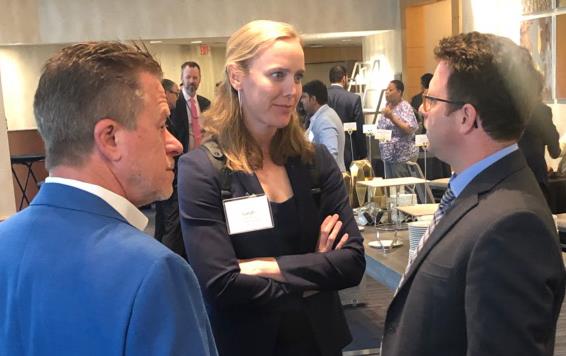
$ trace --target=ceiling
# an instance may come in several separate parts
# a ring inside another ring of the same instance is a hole
[[[305,47],[338,47],[361,46],[362,42],[365,37],[387,31],[353,31],[351,32],[317,33],[309,34],[303,34],[302,37]],[[203,44],[207,44],[210,46],[225,46],[225,45],[229,37],[208,37],[206,38],[189,38],[167,39],[162,39],[148,40],[147,43],[152,44],[174,44],[178,45]]]

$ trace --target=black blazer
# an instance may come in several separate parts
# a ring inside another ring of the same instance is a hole
[[[357,285],[365,270],[363,240],[355,222],[341,174],[333,158],[324,146],[316,146],[316,157],[320,171],[320,210],[316,205],[310,190],[311,175],[308,167],[296,158],[289,159],[285,166],[292,186],[300,220],[296,222],[301,232],[300,248],[295,253],[276,257],[281,270],[287,279],[287,283],[281,283],[271,279],[244,275],[239,273],[238,259],[273,256],[261,251],[257,243],[258,232],[246,233],[231,237],[227,233],[220,189],[219,173],[212,165],[203,147],[183,155],[179,161],[179,194],[181,223],[188,259],[198,278],[207,304],[215,338],[221,355],[270,355],[274,348],[281,316],[287,310],[304,309],[311,323],[316,342],[324,355],[334,354],[352,340],[341,306],[337,290]],[[343,249],[325,253],[314,253],[322,219],[331,213],[338,213],[344,225],[340,235],[347,231],[351,237]],[[257,176],[236,172],[231,179],[231,191],[234,197],[263,192]],[[302,298],[303,291],[320,291],[311,297]],[[259,235],[267,237],[271,230],[263,230]]]
[[[561,153],[559,141],[559,135],[552,120],[552,109],[545,104],[541,103],[535,107],[532,113],[522,136],[518,143],[527,161],[527,163],[532,170],[538,182],[544,184],[548,183],[548,178],[547,167],[545,157],[545,148],[547,148],[550,156],[556,159]]]
[[[366,158],[367,154],[366,142],[366,138],[363,133],[364,115],[360,96],[350,92],[341,87],[331,85],[328,89],[328,105],[336,111],[342,122],[356,122],[357,131],[352,134],[353,147],[355,160]],[[345,134],[345,142],[344,157],[346,165],[346,169],[349,170],[349,166],[352,160],[350,138],[348,134]]]
[[[492,165],[472,180],[438,224],[426,244],[417,257],[388,309],[382,348],[382,356],[436,356],[440,355],[461,356],[508,355],[519,356],[549,356],[553,354],[556,323],[564,296],[565,280],[564,265],[553,220],[536,181],[520,152],[515,151]]]
[[[176,103],[175,109],[171,115],[171,119],[174,128],[171,131],[176,138],[182,143],[184,153],[188,152],[189,148],[189,141],[188,136],[189,132],[188,121],[187,105],[186,101],[182,92],[181,92]],[[201,112],[207,111],[210,106],[211,102],[206,98],[197,94],[197,99]]]

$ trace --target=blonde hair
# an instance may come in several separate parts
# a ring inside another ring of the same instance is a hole
[[[256,20],[248,23],[235,32],[227,42],[224,78],[217,88],[216,95],[211,108],[205,114],[203,125],[205,132],[205,140],[213,140],[218,143],[227,158],[227,167],[235,171],[250,173],[263,167],[263,154],[259,145],[252,136],[245,125],[242,110],[239,103],[237,91],[231,85],[228,75],[228,66],[234,65],[244,72],[248,74],[251,61],[262,51],[270,47],[278,40],[295,39],[300,40],[298,33],[291,25],[285,23],[265,20]],[[285,127],[278,129],[271,142],[269,151],[271,158],[275,164],[284,165],[289,157],[300,156],[301,160],[306,163],[312,162],[314,155],[314,147],[306,140],[296,112],[292,112],[289,124]]]

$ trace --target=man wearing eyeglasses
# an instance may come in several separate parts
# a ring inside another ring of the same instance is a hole
[[[435,50],[438,63],[427,94],[424,98],[425,123],[431,151],[440,159],[450,164],[454,173],[428,231],[424,234],[415,257],[411,258],[387,313],[381,355],[386,356],[464,355],[468,356],[493,355],[553,355],[556,324],[564,294],[565,272],[553,219],[535,178],[518,149],[517,143],[538,95],[536,83],[540,78],[527,51],[506,38],[474,32],[443,39]]]
[[[180,90],[178,85],[173,81],[169,79],[163,79],[162,81],[162,85],[165,91],[169,108],[171,112],[175,109],[176,105],[176,103],[180,94]]]

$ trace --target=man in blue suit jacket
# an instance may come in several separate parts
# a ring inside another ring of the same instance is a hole
[[[134,47],[117,43],[100,42],[79,44],[67,47],[50,59],[45,66],[35,95],[34,108],[38,127],[46,146],[46,164],[50,175],[30,206],[0,225],[0,355],[217,355],[200,290],[193,272],[184,260],[142,232],[148,220],[136,207],[168,197],[172,193],[173,157],[182,152],[182,145],[164,128],[169,111],[165,94],[160,83],[161,68],[151,55]]]

